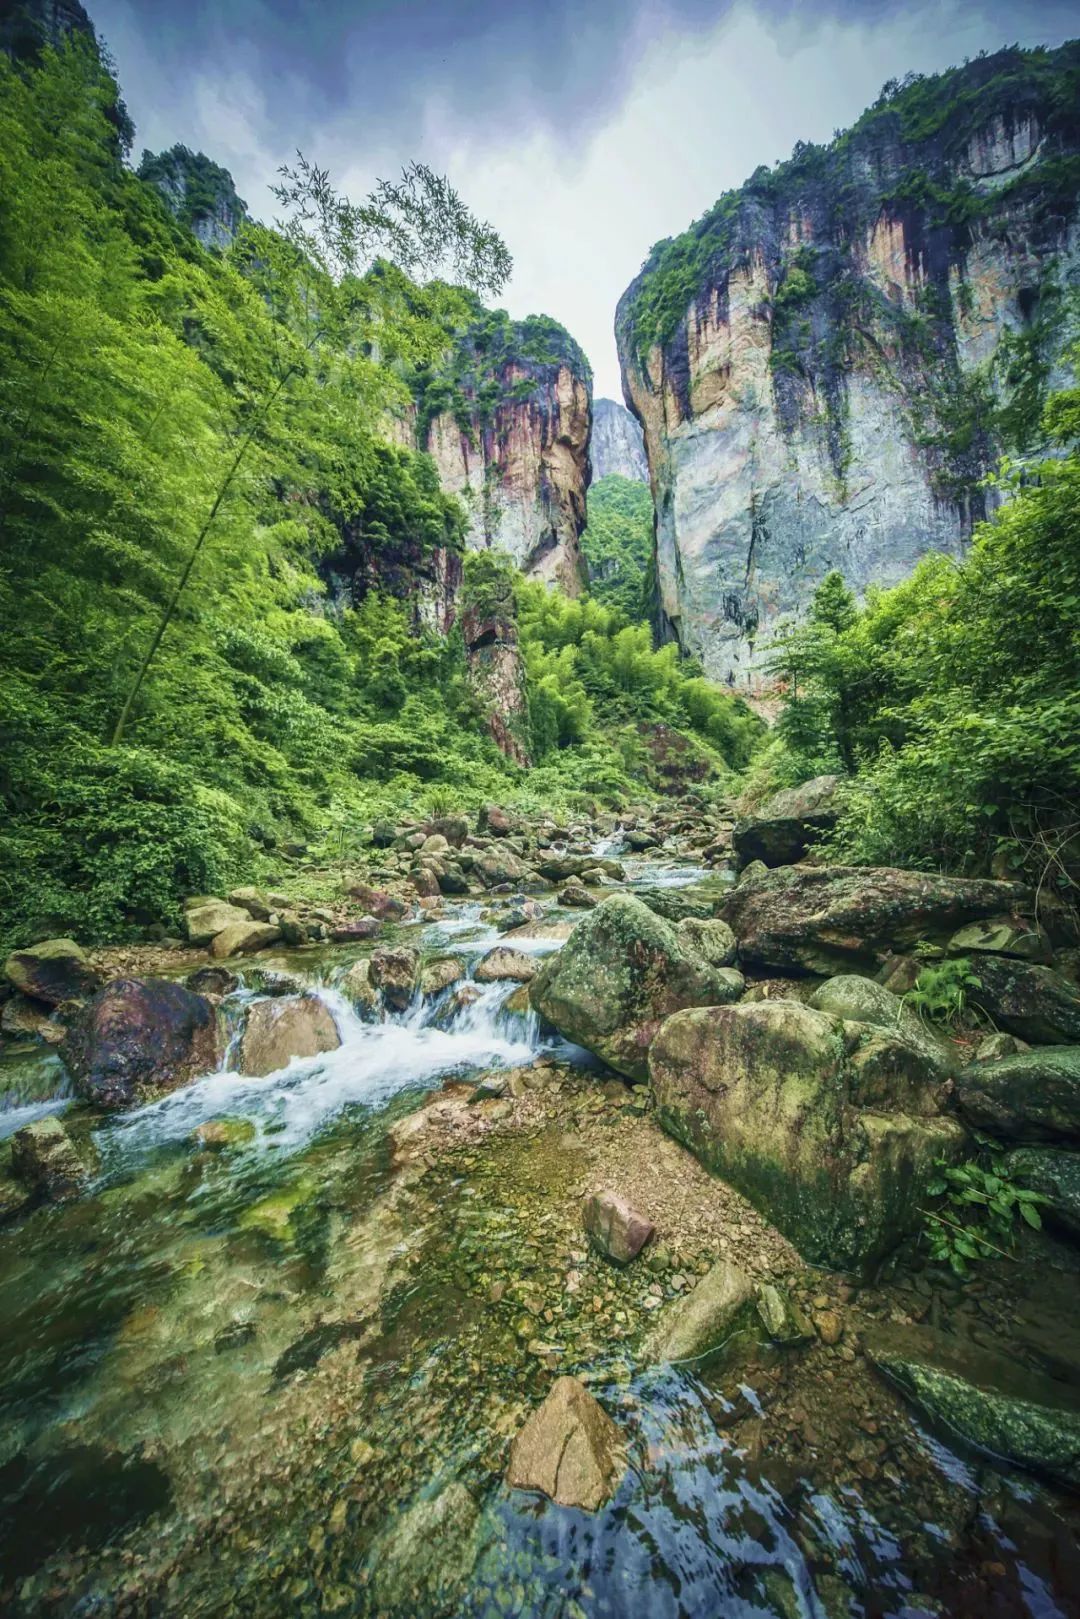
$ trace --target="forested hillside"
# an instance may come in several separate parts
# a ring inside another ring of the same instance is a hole
[[[480,319],[478,293],[497,288],[506,272],[505,248],[471,220],[450,219],[448,264],[471,288],[432,278],[415,240],[388,232],[370,244],[342,239],[338,198],[310,165],[285,178],[281,197],[305,215],[290,237],[247,223],[227,253],[205,250],[159,195],[160,163],[144,163],[145,182],[126,165],[116,86],[87,37],[15,65],[0,57],[0,430],[2,677],[0,907],[3,933],[40,929],[98,936],[171,920],[181,897],[258,874],[261,851],[298,841],[352,848],[375,813],[422,803],[436,784],[470,804],[486,794],[616,793],[629,787],[614,753],[592,745],[603,721],[679,720],[726,744],[727,726],[687,707],[669,654],[654,665],[647,635],[636,631],[629,663],[617,613],[589,620],[589,666],[572,692],[573,722],[553,723],[541,692],[533,756],[548,767],[530,781],[496,747],[472,684],[460,628],[425,627],[421,599],[425,571],[464,550],[466,511],[441,489],[432,460],[382,436],[395,416],[453,406],[472,373],[451,344],[458,328],[469,332],[468,356],[510,332],[499,311]],[[561,329],[539,318],[522,331],[542,361]],[[544,672],[551,645],[538,639],[530,663]],[[337,588],[346,560],[351,588]]]

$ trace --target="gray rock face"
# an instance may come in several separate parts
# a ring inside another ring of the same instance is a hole
[[[1040,176],[1075,152],[1072,136],[1055,134],[1050,93],[1025,95],[1009,108],[980,101],[980,87],[1013,62],[1005,55],[970,63],[941,94],[955,98],[945,128],[908,140],[902,109],[868,116],[831,148],[808,148],[767,176],[761,170],[739,191],[727,194],[673,246],[662,242],[620,302],[616,324],[626,399],[643,425],[655,499],[660,626],[703,662],[709,676],[742,689],[766,685],[765,661],[778,622],[805,609],[825,573],[838,568],[856,590],[900,582],[927,551],[960,554],[990,498],[978,485],[998,449],[985,424],[960,439],[955,427],[980,386],[973,373],[993,358],[1006,334],[1025,330],[1048,265],[1067,284],[1080,262],[1075,196],[1046,216],[1039,214]],[[935,208],[898,200],[909,173],[979,203],[978,225],[950,223]],[[1059,377],[1064,331],[1049,340],[1046,359]],[[911,342],[912,322],[925,322],[926,342]]]
[[[618,475],[637,482],[648,482],[648,467],[642,430],[636,418],[621,403],[601,397],[593,402],[593,425],[590,452],[593,480],[598,481],[610,475]]]

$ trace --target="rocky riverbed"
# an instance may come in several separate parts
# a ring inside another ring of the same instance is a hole
[[[201,896],[192,938],[79,954],[56,949],[10,961],[0,1085],[10,1164],[0,1166],[1,1607],[9,1613],[510,1615],[1047,1616],[1079,1611],[1076,1254],[1065,1217],[1030,1231],[964,1282],[930,1259],[910,1188],[925,1154],[966,1153],[975,1123],[1062,1176],[1078,1136],[1069,949],[1010,886],[800,865],[736,875],[737,846],[770,850],[717,812],[679,806],[628,825],[526,826],[490,811],[480,824],[384,828],[365,872],[297,871],[290,893]],[[964,928],[993,945],[997,1033],[973,1024],[955,1040],[927,1026],[894,994],[915,946],[943,953]],[[208,906],[233,908],[277,938],[216,940],[245,924]]]

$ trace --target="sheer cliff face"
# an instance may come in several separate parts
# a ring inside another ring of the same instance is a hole
[[[600,398],[595,401],[593,409],[593,423],[590,455],[594,482],[612,475],[618,475],[636,482],[648,482],[648,467],[641,427],[635,417],[622,405],[613,400]]]
[[[477,412],[441,411],[431,422],[423,445],[435,460],[443,489],[460,497],[469,516],[468,548],[504,550],[527,576],[557,585],[573,596],[582,590],[584,571],[579,539],[585,524],[591,408],[588,382],[565,365],[545,366],[514,359],[497,373],[501,396],[488,422]]]
[[[928,549],[959,553],[991,497],[979,484],[1001,451],[1034,449],[1041,398],[1059,377],[1080,270],[1078,74],[1080,47],[1051,52],[1005,52],[939,78],[896,89],[829,148],[803,148],[776,171],[760,170],[740,192],[728,194],[683,237],[660,245],[620,303],[617,322],[625,395],[644,428],[655,509],[660,627],[702,658],[711,676],[742,687],[763,685],[768,642],[779,620],[803,609],[826,572],[837,567],[854,587],[897,582]]]

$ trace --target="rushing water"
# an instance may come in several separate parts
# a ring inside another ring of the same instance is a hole
[[[451,991],[380,1022],[362,1022],[337,988],[350,956],[337,952],[296,954],[335,1018],[340,1048],[255,1080],[227,1068],[94,1131],[101,1173],[87,1198],[43,1209],[0,1235],[0,1608],[15,1615],[386,1615],[388,1619],[496,1619],[1025,1619],[1069,1619],[1078,1570],[1052,1506],[1036,1487],[965,1459],[910,1425],[908,1473],[891,1501],[830,1480],[827,1464],[794,1473],[728,1438],[731,1393],[673,1369],[635,1373],[565,1292],[566,1263],[582,1264],[612,1324],[639,1309],[641,1273],[574,1256],[584,1156],[558,1119],[433,1168],[415,1185],[391,1171],[387,1131],[445,1081],[553,1056],[584,1059],[507,1002],[514,985],[471,985],[463,1003]],[[539,1331],[566,1342],[564,1368],[588,1376],[627,1440],[629,1469],[613,1501],[595,1516],[507,1490],[500,1480],[507,1435],[545,1391],[551,1374],[524,1343]],[[30,1052],[9,1059],[0,1079],[0,1127],[70,1103],[56,1056]],[[427,955],[458,954],[468,973],[492,944],[506,940],[466,901],[441,920],[402,929]],[[654,887],[700,883],[706,874],[653,853],[625,861],[632,882]],[[234,1154],[196,1151],[191,1132],[220,1116],[251,1123],[249,1137]],[[579,1066],[565,1082],[589,1118],[599,1087]],[[535,1291],[551,1320],[521,1327],[521,1305],[492,1306]],[[559,946],[541,930],[509,941],[538,956]],[[752,1370],[738,1398],[753,1412],[764,1370]],[[225,1005],[236,1030],[253,995],[242,988]]]

